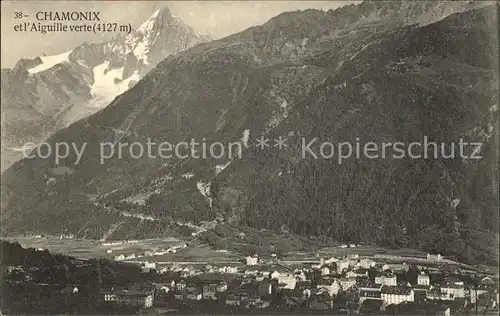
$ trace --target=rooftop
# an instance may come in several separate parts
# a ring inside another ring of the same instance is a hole
[[[331,278],[324,278],[318,281],[318,285],[332,285],[335,281],[335,279]]]
[[[408,295],[411,293],[412,289],[408,287],[402,286],[383,286],[381,290],[381,293],[384,294],[389,294],[404,295]]]
[[[127,296],[131,297],[132,296],[139,297],[143,297],[148,296],[153,294],[153,292],[151,291],[144,292],[142,291],[118,291],[113,294],[115,294],[118,296]],[[110,293],[112,294],[114,293]]]
[[[391,271],[385,271],[377,273],[376,277],[395,277],[395,274]]]
[[[359,296],[362,297],[380,298],[381,296],[381,292],[377,291],[360,291]]]
[[[413,285],[414,290],[428,290],[430,289],[430,285],[421,285],[415,284],[417,285]]]
[[[463,284],[459,284],[449,283],[444,285],[440,288],[456,289],[464,289],[464,285]]]

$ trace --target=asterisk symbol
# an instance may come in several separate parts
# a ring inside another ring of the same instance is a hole
[[[270,145],[266,143],[270,140],[268,139],[263,136],[261,136],[260,139],[256,139],[257,144],[256,147],[260,147],[261,151],[262,150],[266,147],[269,147]]]
[[[278,139],[274,139],[275,143],[277,143],[273,146],[275,147],[279,147],[277,148],[280,149],[280,150],[287,147],[286,143],[284,143],[288,140],[287,139],[282,137],[283,136],[279,136],[279,138]]]

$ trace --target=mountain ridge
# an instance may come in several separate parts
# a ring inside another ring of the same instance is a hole
[[[67,229],[79,237],[100,238],[115,222],[126,221],[110,237],[133,238],[162,236],[171,232],[173,222],[196,223],[217,221],[307,235],[325,235],[340,241],[370,241],[395,247],[414,247],[480,261],[497,260],[497,254],[475,237],[482,233],[489,238],[498,234],[498,172],[498,146],[498,90],[490,84],[498,80],[497,38],[490,31],[498,21],[498,5],[451,14],[435,23],[401,25],[373,28],[362,25],[329,31],[327,14],[316,12],[303,23],[301,13],[286,14],[265,24],[219,40],[202,44],[161,62],[131,89],[118,97],[107,107],[52,137],[49,142],[85,142],[89,144],[81,164],[74,166],[74,156],[68,157],[60,167],[43,159],[22,160],[5,172],[2,181],[2,228],[6,231],[33,231],[42,226],[44,232],[59,233]],[[99,164],[99,141],[144,142],[145,138],[174,142],[192,138],[224,142],[254,140],[261,135],[271,138],[287,135],[291,142],[305,136],[338,141],[372,140],[377,141],[416,141],[426,134],[431,140],[449,143],[461,137],[485,143],[483,161],[390,159],[386,160],[352,159],[341,164],[326,160],[303,160],[286,151],[261,152],[255,147],[244,148],[244,159],[168,160],[124,157]],[[356,6],[337,13],[342,15],[361,6]],[[315,13],[326,18],[319,21]],[[38,209],[45,215],[40,220]]]

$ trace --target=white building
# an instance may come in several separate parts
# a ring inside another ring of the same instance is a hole
[[[353,278],[359,277],[363,277],[368,276],[368,270],[364,269],[358,269],[356,270],[347,272],[346,277]]]
[[[228,274],[234,274],[238,272],[238,268],[236,267],[228,266],[224,266],[226,267],[220,268],[220,272]]]
[[[262,295],[268,296],[272,294],[272,287],[271,283],[265,282],[267,283],[261,283],[259,286],[259,293]]]
[[[313,264],[312,263],[311,268],[316,270],[317,269],[321,269],[321,268],[324,264],[324,259],[320,259],[320,262],[318,263]]]
[[[246,259],[246,265],[252,266],[253,265],[257,265],[258,261],[258,257],[256,256],[247,256]]]
[[[126,259],[135,259],[136,257],[135,253],[133,253],[127,256],[126,255]]]
[[[345,260],[338,261],[337,264],[337,273],[342,274],[344,271],[349,269],[349,262],[351,261],[343,259]]]
[[[224,292],[228,290],[228,286],[226,282],[224,281],[220,282],[217,286],[216,291],[219,292]]]
[[[260,272],[256,269],[246,269],[244,273],[246,275],[257,275],[258,272]]]
[[[122,291],[114,292],[104,293],[104,300],[107,302],[115,302],[119,305],[124,306],[134,306],[144,308],[148,308],[153,306],[154,297],[152,292],[144,292]]]
[[[307,278],[303,270],[296,270],[295,269],[294,274],[297,280],[302,281],[306,281]]]
[[[420,285],[430,285],[430,279],[429,275],[428,275],[423,272],[422,272],[418,275],[417,280],[417,284]]]
[[[241,302],[241,299],[239,295],[234,293],[232,293],[228,295],[227,294],[225,302],[227,304],[225,305],[234,306],[239,306]]]
[[[297,281],[297,280],[294,274],[292,273],[283,273],[279,275],[278,280],[279,285],[284,289],[291,289],[291,290],[295,289]]]
[[[160,293],[169,293],[170,291],[170,287],[164,285],[160,287],[159,290]]]
[[[202,293],[203,299],[208,300],[215,300],[217,299],[216,295],[217,291],[217,285],[213,284],[215,285],[207,285],[203,286],[203,291]]]
[[[79,291],[77,287],[73,287],[69,286],[61,290],[61,293],[64,294],[75,294],[79,292],[77,291]]]
[[[408,287],[392,286],[383,286],[381,290],[381,299],[388,305],[394,304],[396,305],[400,304],[404,302],[414,302],[414,290]]]
[[[359,291],[368,292],[380,292],[383,286],[379,284],[373,284],[367,283],[369,284],[364,283],[366,284],[357,284],[357,287]]]
[[[470,299],[471,304],[475,304],[476,302],[480,296],[486,294],[484,293],[488,293],[488,291],[484,289],[480,289],[476,290],[474,289],[470,289],[468,295]],[[497,294],[498,296],[498,293]]]
[[[435,254],[437,255],[429,254],[428,252],[427,256],[427,260],[432,261],[441,261],[443,259],[441,255],[442,254]]]
[[[369,299],[374,300],[382,300],[381,297],[381,292],[379,291],[365,291],[361,290],[359,293],[359,304],[362,304],[365,300]]]
[[[154,262],[147,262],[147,260],[144,264],[144,268],[151,269],[156,269],[156,263]]]
[[[465,290],[463,285],[453,284],[448,284],[446,285],[441,287],[441,297],[446,297],[442,299],[448,299],[453,300],[456,298],[464,298],[465,296]]]
[[[121,255],[115,256],[114,260],[118,261],[125,260],[125,255],[123,254],[119,254]]]
[[[175,285],[177,286],[175,286],[177,291],[183,291],[186,287],[187,285],[185,281],[183,280],[182,280]]]
[[[174,294],[174,298],[177,300],[184,300],[184,294],[183,292],[179,292]]]
[[[321,275],[323,276],[330,275],[330,271],[329,267],[325,266],[326,267],[321,268]]]
[[[324,264],[328,264],[335,263],[339,261],[337,258],[333,257],[330,258],[325,260],[324,259]]]
[[[376,262],[372,260],[367,258],[364,258],[359,261],[358,266],[363,268],[365,269],[369,269],[370,267],[374,267],[376,264]]]
[[[187,294],[186,297],[187,300],[201,300],[202,298],[202,293],[198,292],[191,292]]]
[[[375,284],[379,284],[387,286],[396,286],[397,284],[397,280],[396,275],[392,274],[383,274],[375,277]]]
[[[388,266],[391,271],[408,271],[410,267],[409,265],[404,262],[400,263],[389,263]]]
[[[340,281],[341,289],[345,291],[356,285],[356,279],[354,278],[342,278]]]
[[[341,288],[340,282],[338,280],[334,279],[326,278],[328,279],[322,279],[318,282],[317,287],[318,290],[322,290],[328,292],[330,296],[337,295]]]

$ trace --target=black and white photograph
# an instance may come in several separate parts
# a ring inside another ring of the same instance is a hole
[[[276,1],[7,0],[1,2],[1,194],[0,223],[0,315],[366,315],[499,316],[499,182],[500,150],[499,117],[500,1],[365,0],[361,1]]]

